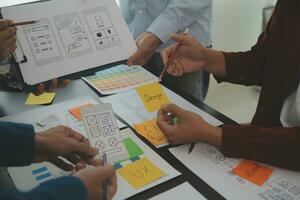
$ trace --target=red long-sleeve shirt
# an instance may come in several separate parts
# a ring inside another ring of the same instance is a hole
[[[223,126],[222,147],[221,149],[225,156],[243,158],[255,160],[277,166],[300,171],[300,127],[290,128],[286,128],[282,127],[280,120],[281,109],[286,98],[298,88],[300,77],[300,0],[278,0],[274,13],[265,31],[260,36],[257,42],[250,51],[244,52],[229,53],[223,52],[226,64],[226,77],[222,79],[216,77],[218,81],[224,81],[246,85],[258,85],[262,87],[257,109],[252,121],[251,126]]]

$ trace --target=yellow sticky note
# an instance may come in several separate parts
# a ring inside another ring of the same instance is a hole
[[[166,175],[165,174],[165,173],[152,163],[149,159],[145,158],[143,158],[130,164],[116,171],[126,180],[126,181],[136,189],[138,189]]]
[[[161,131],[157,125],[156,120],[157,119],[152,119],[154,120],[147,121],[143,123],[139,124],[135,124],[134,127],[137,132],[144,137],[150,142],[155,145],[158,146],[165,144],[168,144],[167,139],[163,133]]]
[[[162,104],[167,104],[170,102],[168,98],[168,97],[159,83],[152,83],[150,84],[149,84],[136,88],[136,90],[142,100],[144,104],[144,105],[148,111],[149,112],[153,112],[159,110]]]
[[[46,93],[46,92],[42,94],[38,96],[37,96],[32,93],[30,93],[25,103],[27,105],[39,105],[50,104],[53,100],[56,94],[57,93]]]

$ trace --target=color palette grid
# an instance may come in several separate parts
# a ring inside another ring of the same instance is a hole
[[[145,84],[159,81],[157,77],[142,67],[140,66],[135,66],[129,67],[126,65],[118,65],[118,66],[107,69],[99,72],[94,75],[87,77],[81,78],[102,94],[112,94],[122,92],[127,90],[132,89]]]

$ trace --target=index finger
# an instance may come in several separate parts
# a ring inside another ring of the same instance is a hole
[[[0,20],[0,30],[4,30],[4,29],[8,28],[8,26],[13,24],[13,21],[11,20],[5,19],[7,20]]]
[[[168,135],[168,134],[173,127],[174,126],[170,124],[168,120],[165,119],[165,114],[163,110],[164,109],[160,109],[158,112],[157,117],[157,124],[161,131],[166,135]]]

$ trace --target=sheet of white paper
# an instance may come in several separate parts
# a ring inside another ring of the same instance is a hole
[[[20,64],[22,74],[26,83],[30,84],[34,84],[76,72],[118,61],[126,59],[136,51],[136,45],[121,14],[120,10],[115,1],[107,0],[90,0],[86,1],[80,0],[52,0],[45,2],[27,5],[28,4],[5,8],[2,11],[4,18],[11,18],[16,21],[39,20],[36,24],[19,27],[18,36],[25,55],[27,56],[28,62]]]
[[[123,139],[120,134],[118,126],[113,113],[111,104],[102,104],[94,106],[81,109],[81,114],[84,125],[88,138],[90,145],[98,150],[97,158],[102,159],[103,154],[106,154],[108,163],[114,163],[118,161],[128,159],[129,156],[126,148],[122,141]]]
[[[202,195],[192,186],[187,182],[184,183],[171,189],[170,190],[158,195],[154,197],[149,199],[150,200],[172,200],[179,199],[184,200],[182,199],[191,200],[206,200],[206,198]]]
[[[22,113],[5,117],[0,119],[2,121],[6,121],[35,124],[36,131],[42,131],[44,127],[40,125],[37,125],[37,121],[43,125],[48,125],[50,126],[45,128],[49,128],[57,124],[57,118],[64,125],[68,126],[73,129],[86,136],[83,123],[78,121],[75,117],[68,112],[68,109],[82,105],[88,102],[94,104],[98,103],[91,97],[87,96],[76,99],[45,107],[36,109]],[[171,166],[142,141],[129,129],[125,129],[121,131],[120,130],[122,138],[126,138],[130,137],[145,153],[140,157],[146,157],[167,174],[167,175],[137,190],[128,184],[122,177],[118,175],[118,191],[114,199],[118,200],[125,199],[129,197],[180,175],[180,173]],[[28,191],[45,181],[68,174],[49,163],[42,163],[40,164],[34,164],[27,167],[18,167],[8,168],[11,177],[17,188],[22,191]],[[128,160],[121,163],[124,166],[130,163]]]
[[[1,0],[0,3],[0,8],[11,6],[19,5],[22,4],[36,2],[41,1],[39,0]]]
[[[191,154],[188,154],[189,145],[184,145],[169,149],[170,152],[185,165],[203,180],[223,196],[227,199],[238,199],[251,200],[255,199],[260,200],[283,200],[300,199],[300,173],[272,167],[274,170],[272,175],[264,185],[260,187],[232,173],[232,168],[236,167],[240,163],[240,159],[225,158],[217,148],[206,144],[198,143]]]
[[[100,98],[100,100],[106,103],[110,103],[113,105],[113,109],[117,115],[118,115],[123,119],[130,125],[141,123],[153,119],[157,117],[157,112],[148,113],[148,112],[144,106],[142,101],[136,91],[137,90],[132,90],[118,94]],[[203,111],[181,97],[165,87],[163,87],[171,102],[185,109],[196,113],[203,117],[204,120],[213,125],[216,126],[222,125],[223,123],[207,113]]]

